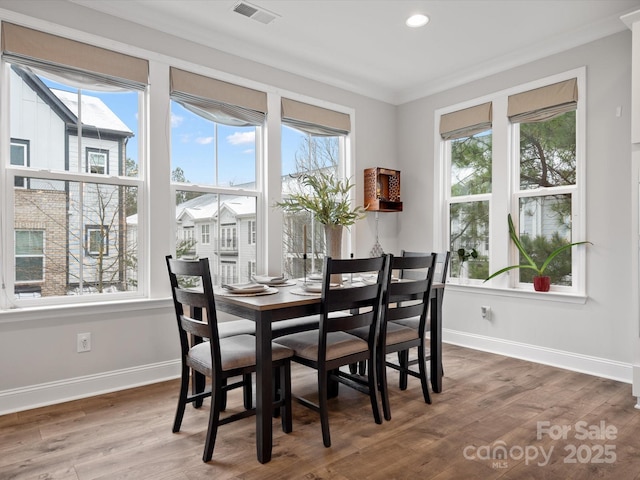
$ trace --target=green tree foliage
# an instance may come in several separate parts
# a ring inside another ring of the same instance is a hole
[[[571,111],[544,122],[526,123],[520,125],[520,167],[521,171],[520,178],[521,189],[574,185],[576,181],[576,124],[575,111]]]

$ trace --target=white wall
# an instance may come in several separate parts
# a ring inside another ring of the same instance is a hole
[[[403,239],[403,248],[414,249],[444,248],[438,229],[433,220],[433,210],[442,207],[429,193],[434,191],[434,110],[583,66],[587,68],[587,163],[586,172],[587,238],[595,245],[587,249],[587,299],[585,304],[554,301],[552,296],[534,295],[523,297],[505,296],[499,292],[484,288],[450,286],[447,291],[443,315],[446,340],[457,343],[584,371],[630,382],[633,352],[631,339],[636,330],[632,309],[632,267],[630,259],[631,244],[631,161],[630,128],[631,84],[631,33],[626,31],[545,59],[401,106],[398,110],[398,142],[401,171],[413,173],[402,177],[405,211],[400,218],[399,238]],[[492,306],[492,321],[482,320],[480,313],[480,305]],[[622,109],[620,118],[615,115],[619,105]]]
[[[0,414],[96,393],[161,380],[178,374],[178,342],[172,304],[170,300],[164,257],[169,251],[171,216],[168,211],[172,201],[167,189],[154,189],[146,200],[150,204],[150,263],[145,270],[150,286],[149,295],[151,299],[115,305],[110,304],[0,312]],[[56,0],[28,1],[0,0],[0,19],[76,39],[78,32],[88,32],[98,46],[109,47],[143,57],[146,51],[152,58],[149,71],[153,82],[150,98],[151,119],[150,150],[153,158],[149,183],[166,185],[169,181],[169,155],[166,148],[167,126],[164,115],[156,114],[167,108],[168,64],[187,69],[192,65],[202,65],[220,72],[223,80],[241,79],[270,92],[299,95],[354,110],[355,134],[352,138],[355,154],[354,179],[357,184],[356,198],[359,204],[363,202],[362,177],[364,168],[375,166],[397,168],[394,106],[364,97],[198,45],[69,3]],[[356,255],[367,255],[374,241],[372,217],[359,222],[354,229],[356,236]],[[383,245],[391,251],[395,248],[395,216],[390,214],[380,219]],[[76,334],[92,332],[92,352],[76,354]],[[81,33],[82,41],[88,41],[87,33]]]

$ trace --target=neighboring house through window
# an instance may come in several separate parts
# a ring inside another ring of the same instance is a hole
[[[26,167],[29,167],[29,141],[25,140],[11,139],[10,162],[11,165]],[[26,187],[26,178],[17,176],[14,179],[14,187]]]

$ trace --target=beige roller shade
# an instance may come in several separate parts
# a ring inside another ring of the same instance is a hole
[[[342,135],[350,133],[351,124],[349,115],[320,107],[285,98],[282,98],[281,103],[283,122],[295,128],[317,135]]]
[[[266,93],[197,74],[171,67],[170,71],[171,79],[171,94],[183,93],[203,99],[210,99],[222,103],[239,106],[248,109],[263,113],[267,113],[267,97]]]
[[[440,134],[444,140],[448,140],[472,136],[473,135],[490,129],[492,125],[492,102],[483,104],[449,113],[441,116],[440,121]]]
[[[513,95],[508,97],[508,116],[511,121],[515,123],[520,122],[529,122],[544,121],[566,112],[577,109],[578,94],[577,79],[574,78],[569,80]]]
[[[2,22],[2,32],[1,41],[3,54],[19,61],[24,64],[38,66],[45,68],[49,65],[61,65],[96,74],[128,80],[144,86],[148,83],[148,64],[146,60],[76,41],[6,22]]]

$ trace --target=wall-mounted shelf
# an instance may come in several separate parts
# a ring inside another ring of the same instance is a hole
[[[402,211],[403,207],[400,197],[400,171],[384,168],[377,167],[364,169],[364,202],[366,211],[385,212],[398,212]]]

